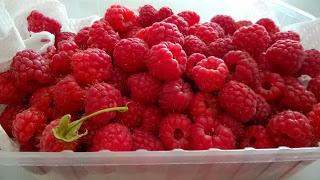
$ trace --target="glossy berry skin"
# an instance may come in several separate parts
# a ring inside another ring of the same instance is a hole
[[[79,46],[80,49],[86,49],[87,47],[87,43],[89,36],[90,27],[85,27],[81,29],[80,30],[75,36],[74,39],[75,43]]]
[[[8,107],[7,105],[1,114],[0,117],[0,124],[5,131],[9,137],[13,137],[12,132],[13,121],[18,113],[21,113],[24,109],[25,108],[21,105],[9,105]]]
[[[17,88],[11,76],[11,72],[9,71],[8,71],[0,74],[0,104],[13,104],[21,102],[23,100],[24,94],[21,90]]]
[[[203,23],[203,25],[213,28],[213,30],[217,32],[218,33],[218,37],[221,38],[229,37],[230,36],[225,36],[225,32],[223,28],[217,23],[213,22],[207,22]]]
[[[74,38],[76,34],[72,32],[58,32],[60,33],[56,34],[55,39],[55,45],[56,45],[60,42],[65,40],[70,41],[74,41]]]
[[[177,15],[181,17],[187,22],[189,26],[191,26],[195,24],[199,23],[200,19],[200,17],[196,12],[187,10],[185,11],[183,11],[177,14]]]
[[[141,7],[139,7],[138,12],[139,12],[139,16],[137,18],[138,23],[143,27],[147,27],[151,25],[155,22],[157,21],[158,17],[158,11],[151,5],[145,5]]]
[[[38,11],[34,10],[28,15],[27,19],[28,23],[28,31],[35,32],[47,31],[53,34],[57,34],[59,33],[61,28],[61,24],[54,19],[45,16],[41,13]]]
[[[208,49],[207,55],[214,56],[219,58],[223,58],[225,54],[226,54],[230,51],[235,49],[234,44],[233,46],[232,39],[230,38],[220,38],[215,41],[209,44]]]
[[[177,15],[173,15],[169,17],[168,17],[162,21],[165,22],[175,24],[179,30],[183,35],[187,35],[187,34],[189,27],[188,22],[184,20],[185,19]]]
[[[236,30],[237,26],[236,23],[233,18],[227,15],[218,15],[214,16],[211,20],[211,22],[214,22],[220,25],[224,30],[226,34],[233,35],[233,34]]]
[[[310,111],[307,115],[308,119],[310,120],[311,124],[314,129],[314,133],[317,141],[318,140],[320,139],[320,104],[316,104],[315,106],[314,104],[312,111]]]
[[[160,8],[158,12],[158,21],[161,21],[167,18],[168,17],[169,17],[174,14],[171,8],[167,7],[168,6],[164,6]]]
[[[194,53],[190,55],[187,60],[187,65],[185,73],[189,78],[192,78],[192,70],[195,65],[200,61],[203,59],[206,59],[206,56],[200,53]]]
[[[209,93],[201,92],[197,92],[193,97],[189,106],[189,110],[190,114],[193,118],[194,119],[196,119],[201,116],[205,116],[216,117],[218,114],[219,110],[218,106],[219,104],[217,99],[218,98]]]
[[[255,125],[247,127],[244,135],[240,142],[240,148],[251,147],[258,149],[271,148],[275,147],[274,146],[274,144],[272,138],[266,128],[260,125]]]
[[[137,17],[135,16],[134,12],[127,8],[121,5],[112,5],[107,9],[105,14],[104,17],[107,22],[112,26],[114,30],[122,32],[125,31],[131,26],[135,23]]]
[[[207,44],[209,44],[219,38],[219,35],[217,31],[210,26],[202,24],[196,24],[192,26],[189,29],[188,33],[189,35],[193,35],[198,37],[204,42]]]
[[[271,113],[271,108],[267,101],[266,102],[265,98],[258,94],[256,94],[257,107],[255,116],[252,118],[258,123],[264,124],[269,117],[270,117]]]
[[[244,136],[245,130],[245,126],[234,118],[229,115],[225,113],[221,113],[223,114],[219,114],[216,119],[217,119],[218,122],[225,127],[230,129],[232,132],[236,140],[238,140]]]
[[[189,55],[189,56],[194,53],[200,53],[204,54],[207,50],[207,45],[199,38],[196,36],[190,35],[185,37],[183,48],[187,55]]]
[[[320,75],[318,76],[317,76],[313,78],[309,81],[307,89],[312,92],[315,96],[317,100],[317,102],[320,102]]]
[[[300,35],[298,33],[291,31],[286,31],[284,32],[278,32],[271,35],[271,44],[273,44],[279,40],[289,40],[300,41]]]
[[[29,105],[36,108],[44,113],[49,120],[53,115],[54,113],[53,98],[53,94],[52,92],[53,88],[51,87],[44,87],[35,91],[29,99]]]
[[[143,131],[139,130],[134,130],[132,134],[133,143],[132,148],[133,151],[137,150],[142,149],[150,151],[159,151],[163,150],[163,146],[160,140],[158,139],[153,135]]]
[[[264,27],[266,30],[270,35],[276,33],[280,31],[279,28],[272,19],[266,18],[262,18],[260,19],[255,23],[258,24]]]
[[[319,51],[315,49],[305,50],[305,58],[301,68],[299,72],[298,71],[298,75],[308,75],[311,77],[315,77],[318,75],[320,75],[320,51]]]

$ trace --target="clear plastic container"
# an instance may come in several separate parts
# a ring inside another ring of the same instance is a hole
[[[246,180],[251,179],[285,179],[304,168],[312,162],[320,158],[320,148],[303,148],[293,149],[282,147],[277,149],[266,149],[260,150],[248,148],[243,150],[223,150],[213,149],[206,151],[191,151],[177,150],[165,152],[150,152],[142,150],[134,152],[112,152],[108,151],[89,153],[62,152],[58,153],[37,153],[6,152],[0,151],[0,180],[51,180],[55,179],[62,180],[120,180],[124,179],[139,180],[143,179],[162,180],[183,180],[242,179]],[[204,0],[200,1],[169,1],[163,0],[159,1],[145,0],[136,1],[106,0],[80,0],[76,1],[70,0],[64,0],[70,17],[78,18],[96,14],[102,15],[106,7],[112,4],[122,4],[134,9],[144,4],[152,4],[157,7],[166,5],[172,7],[177,12],[187,9],[198,11],[201,16],[203,21],[209,20],[213,14],[230,14],[238,20],[243,19],[248,19],[254,21],[262,17],[269,17],[275,19],[281,27],[292,24],[316,19],[312,15],[281,2],[277,1],[273,1],[245,0],[237,3],[231,0],[219,1]]]

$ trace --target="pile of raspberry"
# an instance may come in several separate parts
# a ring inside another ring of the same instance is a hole
[[[41,54],[32,50],[22,50],[13,57],[10,69],[0,74],[0,104],[7,104],[0,117],[0,123],[9,136],[19,143],[21,151],[40,151],[55,152],[70,150],[78,152],[107,150],[114,151],[133,151],[141,149],[156,151],[179,149],[192,150],[256,148],[276,148],[282,146],[294,148],[317,146],[320,138],[320,51],[315,49],[305,50],[301,44],[299,34],[291,31],[280,31],[278,26],[270,19],[264,18],[254,23],[246,20],[236,21],[228,15],[216,15],[208,22],[202,23],[198,14],[192,11],[182,11],[176,15],[168,6],[157,9],[150,5],[141,6],[137,13],[121,5],[112,5],[106,10],[104,17],[76,33],[61,31],[62,26],[58,21],[37,11],[32,11],[27,18],[28,30],[33,33],[47,31],[55,35],[55,44],[47,49],[46,53]],[[126,112],[112,111],[96,115],[100,110],[114,107],[129,107]],[[79,123],[84,116],[88,119]]]

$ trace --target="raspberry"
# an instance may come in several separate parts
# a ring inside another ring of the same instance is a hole
[[[22,89],[28,92],[31,92],[40,87],[51,82],[53,78],[52,78],[49,67],[49,62],[48,60],[43,58],[40,54],[37,53],[32,50],[24,50],[17,53],[16,54],[13,58],[11,65],[11,70],[13,78],[18,88]]]
[[[237,49],[244,50],[251,54],[251,55],[256,56],[260,54],[265,51],[268,47],[270,43],[270,38],[268,33],[264,27],[256,24],[253,24],[253,25],[241,27],[234,33],[233,38],[233,43]]]
[[[129,90],[126,82],[129,76],[128,74],[119,68],[115,67],[113,70],[112,76],[110,80],[107,82],[111,84],[120,91],[122,95],[127,95],[129,94]]]
[[[266,128],[260,125],[254,125],[252,126],[247,127],[243,138],[241,140],[240,144],[240,148],[251,147],[258,149],[271,148],[275,147],[271,137],[268,132]]]
[[[143,149],[150,151],[158,151],[163,150],[163,146],[161,142],[154,136],[151,134],[147,133],[143,131],[138,130],[134,130],[132,134],[133,143],[132,146],[132,150],[136,150]]]
[[[300,85],[302,85],[298,79],[292,76],[282,76],[282,77],[284,81],[286,86],[289,86],[298,87],[298,88],[302,86]]]
[[[271,68],[270,67],[269,63],[266,58],[266,53],[264,52],[262,53],[257,57],[255,59],[258,66],[259,70],[264,71],[270,71]]]
[[[63,114],[70,113],[75,113],[81,111],[83,108],[83,102],[85,94],[85,91],[80,87],[72,76],[67,76],[61,80],[53,87],[53,91],[52,92],[53,94],[54,104],[58,111]]]
[[[160,122],[162,117],[162,113],[159,108],[158,108],[155,106],[148,106],[147,108],[146,106],[142,112],[141,122],[137,128],[143,131],[151,133],[156,135],[158,134]]]
[[[139,15],[137,19],[138,23],[143,27],[147,27],[151,25],[157,21],[158,19],[158,11],[151,5],[145,5],[141,7],[140,7],[138,11],[139,11]]]
[[[57,34],[59,33],[61,28],[61,24],[54,19],[45,16],[41,13],[39,11],[33,10],[29,15],[27,18],[28,24],[28,31],[35,32],[47,31],[53,34]]]
[[[196,121],[196,123],[192,126],[191,133],[191,145],[192,149],[197,150],[206,150],[211,148],[226,149],[233,149],[236,147],[235,144],[235,140],[234,136],[232,132],[229,128],[227,128],[220,124],[211,117],[199,117]]]
[[[320,74],[320,51],[319,51],[315,49],[305,50],[305,58],[301,68],[299,72],[297,73],[300,75],[308,75],[312,77],[315,77]]]
[[[315,96],[317,100],[317,102],[320,102],[320,75],[317,76],[313,78],[309,81],[307,89],[312,92]]]
[[[181,46],[178,44],[174,44],[170,42],[164,42],[159,44],[152,47],[149,54],[149,58],[146,60],[146,64],[149,70],[150,74],[157,78],[161,80],[175,80],[179,79],[186,69],[187,57]]]
[[[288,31],[284,32],[278,32],[271,35],[271,44],[273,44],[279,40],[287,40],[300,41],[300,37],[299,34],[296,33],[292,31]]]
[[[98,82],[105,81],[110,79],[112,74],[112,61],[109,55],[103,51],[95,48],[96,49],[89,49],[75,53],[72,57],[71,66],[72,66],[73,74],[77,81],[81,84],[93,84]]]
[[[311,124],[314,129],[314,133],[317,141],[318,140],[320,139],[320,104],[316,104],[315,106],[314,104],[312,111],[310,111],[307,115],[308,119],[310,120]]]
[[[281,74],[293,74],[297,72],[301,68],[304,58],[304,53],[302,45],[299,42],[287,39],[288,40],[279,40],[270,47],[268,48],[266,52],[266,56],[267,60],[271,66],[272,70]]]
[[[194,120],[198,118],[198,117],[203,116],[216,117],[218,113],[218,106],[217,97],[216,97],[209,93],[199,92],[198,93],[194,95],[192,99],[189,107],[189,111]]]
[[[7,135],[11,137],[13,136],[12,133],[13,120],[14,120],[16,115],[24,110],[24,107],[21,105],[8,105],[10,106],[6,106],[6,107],[2,113],[1,112],[0,119],[0,124],[7,134]]]
[[[245,20],[241,20],[236,22],[237,28],[238,29],[245,26],[249,26],[253,24],[251,21]]]
[[[146,56],[148,53],[148,47],[146,43],[142,40],[137,38],[130,38],[126,39],[123,39],[118,42],[115,47],[113,52],[114,62],[115,64],[125,71],[129,73],[136,73],[140,72],[145,69],[145,65],[144,61]]]
[[[207,50],[207,45],[200,39],[196,36],[190,35],[185,37],[184,42],[183,48],[186,53],[188,56],[194,53],[200,53],[204,54]]]
[[[132,136],[128,128],[120,124],[115,123],[113,124],[109,124],[97,131],[96,135],[93,137],[91,151],[109,150],[112,151],[131,151],[132,149],[133,141]]]
[[[130,38],[132,38],[136,37],[137,32],[138,32],[143,28],[137,25],[135,26],[131,26],[127,31],[120,34],[120,37],[123,39]]]
[[[132,75],[128,78],[127,83],[130,90],[131,96],[132,99],[142,103],[149,104],[156,102],[158,98],[158,95],[161,89],[161,82],[158,80],[154,78],[147,73],[142,73],[138,74]]]
[[[74,53],[74,51],[70,51],[66,52],[67,51],[61,51],[53,56],[51,60],[49,66],[50,64],[50,69],[52,73],[56,75],[63,74],[67,74],[71,72],[71,58]]]
[[[198,53],[193,53],[195,54],[191,54],[188,58],[187,61],[186,72],[185,72],[187,76],[191,78],[192,76],[192,70],[195,65],[200,61],[203,59],[207,58],[206,57],[205,55]]]
[[[40,111],[34,108],[29,108],[17,114],[15,118],[12,123],[12,131],[13,135],[19,143],[20,144],[27,144],[32,138],[36,138],[41,134],[43,129],[45,128],[46,118],[44,114]]]
[[[268,18],[262,18],[255,23],[265,27],[266,31],[271,35],[280,31],[278,26],[276,25],[274,21]]]
[[[220,38],[215,41],[209,44],[208,49],[208,55],[213,56],[220,58],[223,58],[225,54],[232,50],[236,49],[235,48],[232,42],[232,39],[230,38]]]
[[[127,98],[124,102],[128,108],[128,111],[122,113],[118,113],[116,118],[117,122],[126,126],[130,129],[133,129],[139,126],[141,122],[141,118],[143,110],[144,111],[143,107],[144,109],[143,105],[135,101],[131,101],[128,99]]]
[[[53,46],[49,46],[46,51],[47,52],[40,54],[46,59],[52,59],[52,58],[57,52],[55,51],[57,51],[55,46],[51,45]]]
[[[214,16],[211,20],[211,22],[214,22],[220,25],[224,30],[226,34],[233,35],[233,34],[236,30],[237,26],[235,20],[234,22],[233,18],[227,15],[218,15]]]
[[[108,21],[113,28],[114,30],[122,32],[127,30],[128,28],[134,24],[137,18],[134,13],[134,12],[127,8],[121,5],[112,5],[107,9],[104,17],[106,21]]]
[[[189,84],[181,79],[174,81],[169,81],[165,83],[164,84],[161,91],[159,95],[159,104],[161,108],[167,112],[184,112],[188,107],[192,99],[193,93],[190,84]]]
[[[271,114],[271,108],[270,106],[265,99],[265,98],[260,95],[257,94],[256,97],[257,104],[256,108],[256,113],[254,117],[253,118],[256,122],[260,123],[264,123],[269,117]]]
[[[56,33],[55,40],[55,45],[57,46],[59,42],[63,41],[67,41],[74,42],[74,38],[76,34],[71,32],[61,32],[57,34]]]
[[[195,12],[194,11],[190,11],[186,10],[188,11],[183,11],[177,14],[177,15],[181,17],[187,22],[189,26],[193,26],[194,24],[198,24],[200,20],[200,16]]]
[[[203,59],[194,66],[192,70],[192,77],[196,83],[199,89],[206,92],[209,92],[221,89],[224,84],[226,79],[229,72],[227,67],[223,60],[219,58],[213,57],[215,56],[211,56],[206,59]]]
[[[0,104],[13,104],[18,103],[22,101],[24,96],[24,93],[16,87],[11,76],[11,75],[10,71],[7,71],[0,74]]]
[[[163,22],[171,23],[176,25],[181,33],[184,35],[186,35],[188,31],[189,27],[188,22],[185,21],[184,18],[181,17],[177,15],[173,15],[163,20]]]
[[[160,124],[160,130],[159,128],[160,135],[160,139],[164,146],[166,150],[179,149],[190,149],[190,144],[189,140],[190,134],[190,129],[192,125],[192,124],[191,120],[186,117],[185,115],[179,114],[170,114],[163,118]]]
[[[244,125],[242,124],[238,121],[229,115],[225,113],[221,114],[220,114],[217,119],[220,124],[230,129],[235,137],[235,139],[239,139],[242,138],[245,132]]]
[[[306,147],[310,146],[314,139],[313,128],[310,121],[307,117],[300,113],[295,111],[293,111],[287,110],[289,111],[284,111],[280,113],[279,113],[272,118],[270,120],[267,126],[269,132],[276,145],[281,146],[285,146],[294,148],[297,147]]]
[[[219,34],[218,33],[215,29],[208,25],[198,24],[196,24],[192,26],[189,28],[188,34],[190,35],[193,35],[198,37],[204,42],[207,44],[209,44],[219,38]]]
[[[47,118],[51,118],[53,114],[53,100],[52,87],[46,87],[38,89],[37,89],[32,95],[29,100],[29,103],[30,107],[34,107],[41,111],[45,114]]]
[[[221,106],[229,113],[235,118],[241,122],[245,122],[249,121],[253,118],[256,113],[257,104],[256,95],[254,91],[244,84],[239,82],[233,81],[229,81],[231,82],[226,83],[222,89],[219,94],[219,101]]]
[[[59,52],[64,51],[71,51],[75,52],[78,48],[77,44],[73,41],[69,40],[63,40],[57,43],[57,49]]]
[[[223,28],[218,24],[214,22],[206,22],[202,24],[209,27],[211,27],[218,33],[218,37],[220,38],[224,38],[225,37],[225,33]]]
[[[79,49],[87,49],[87,42],[89,38],[89,35],[90,27],[85,27],[83,28],[75,35],[74,40],[76,44],[81,48]]]
[[[161,7],[158,12],[158,21],[161,21],[168,17],[169,17],[174,14],[171,8],[164,6],[165,7]]]

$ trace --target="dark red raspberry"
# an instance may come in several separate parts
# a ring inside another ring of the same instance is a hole
[[[257,106],[256,113],[252,120],[254,120],[258,123],[264,124],[271,114],[271,108],[267,101],[266,102],[265,98],[258,94],[256,96]]]
[[[136,34],[143,28],[137,25],[136,26],[132,26],[125,32],[120,34],[120,37],[123,39],[128,38],[132,38],[136,37]]]
[[[82,49],[86,49],[87,47],[87,42],[89,38],[89,35],[90,27],[85,27],[83,28],[75,35],[74,40],[77,45]]]
[[[245,20],[241,20],[236,22],[237,28],[238,29],[244,26],[249,26],[253,24],[251,21]]]
[[[300,35],[298,33],[291,31],[288,31],[284,32],[278,32],[271,35],[271,44],[272,44],[278,41],[279,40],[287,40],[287,39],[296,41],[300,41]]]
[[[225,33],[223,28],[218,24],[214,22],[206,22],[204,23],[203,24],[203,25],[211,27],[218,33],[218,37],[220,38],[224,38],[225,37]]]
[[[237,49],[244,50],[248,52],[253,56],[257,56],[263,52],[269,47],[270,41],[270,37],[268,33],[264,27],[260,25],[254,24],[253,25],[241,27],[234,33],[233,38],[233,43]]]
[[[218,15],[214,16],[211,20],[211,22],[214,22],[220,25],[224,30],[226,34],[233,35],[233,34],[237,28],[236,22],[235,22],[231,16],[225,15]]]
[[[235,149],[236,147],[235,142],[235,138],[231,130],[230,129],[225,127],[216,121],[211,117],[206,116],[208,117],[199,117],[194,124],[191,129],[191,148],[194,150],[207,150],[211,148],[226,149]]]
[[[145,64],[144,62],[146,57],[148,53],[148,45],[142,40],[138,38],[129,38],[127,39],[123,39],[118,42],[115,47],[113,53],[114,63],[118,66],[123,70],[129,73],[136,73],[140,72],[145,69]]]
[[[11,67],[12,76],[18,88],[25,90],[23,91],[31,92],[38,88],[39,87],[43,86],[43,85],[51,83],[52,79],[53,79],[49,68],[49,60],[45,59],[39,54],[35,52],[32,50],[24,50],[19,52],[14,56],[11,65],[10,69]]]
[[[138,9],[139,15],[137,19],[138,23],[143,27],[147,27],[151,25],[157,21],[158,19],[158,11],[151,5],[145,5],[141,7],[140,6],[139,11]]]
[[[22,102],[23,98],[25,93],[24,93],[16,87],[13,80],[11,76],[11,72],[9,71],[7,71],[0,74],[0,104],[13,104],[17,103]]]
[[[264,71],[270,71],[271,69],[270,65],[266,58],[266,53],[265,52],[261,53],[258,57],[255,57],[256,62],[258,66],[259,70]]]
[[[158,107],[154,106],[148,106],[143,108],[142,114],[141,121],[137,129],[154,134],[154,135],[158,135],[160,122],[161,122],[162,114],[161,110]]]
[[[255,23],[258,24],[265,27],[265,28],[270,35],[271,35],[280,31],[279,28],[272,19],[266,18],[262,18],[260,19]]]
[[[208,49],[207,55],[208,54],[210,56],[214,56],[219,58],[223,58],[225,54],[232,50],[236,49],[235,48],[232,42],[232,39],[230,38],[220,38],[215,41],[209,44]]]
[[[122,95],[128,95],[129,93],[129,89],[127,85],[127,80],[129,76],[128,74],[119,68],[117,67],[116,66],[113,70],[112,76],[110,80],[107,82],[111,84],[120,91]]]
[[[190,11],[186,10],[188,11],[183,11],[177,14],[177,15],[181,17],[187,22],[189,26],[193,26],[194,24],[198,24],[200,20],[200,16],[195,12],[194,11]]]
[[[206,57],[205,55],[199,53],[196,53],[192,54],[188,57],[187,62],[186,72],[185,72],[188,77],[192,78],[192,70],[195,65],[200,61],[203,59],[207,58]]]
[[[34,10],[33,9],[27,18],[28,24],[28,31],[35,32],[47,31],[53,34],[57,34],[59,33],[61,28],[61,24],[57,21],[56,20],[49,17],[45,16],[41,13],[38,11]]]
[[[246,128],[245,133],[243,138],[241,138],[240,147],[240,148],[251,147],[258,149],[271,148],[275,147],[274,146],[273,140],[271,136],[269,134],[266,128],[260,125],[254,125]]]
[[[159,95],[159,104],[161,108],[162,109],[167,112],[173,112],[180,113],[185,111],[188,107],[192,99],[193,93],[190,84],[189,84],[181,79],[174,81],[169,81],[165,83],[164,84],[161,91]]]
[[[312,92],[315,96],[317,100],[317,102],[320,102],[320,75],[317,76],[313,78],[309,81],[307,89]]]
[[[103,150],[118,151],[131,151],[132,149],[133,141],[132,136],[128,128],[127,127],[120,124],[115,123],[113,124],[109,124],[97,131],[97,132],[93,138],[92,143],[91,151],[99,151]]]
[[[282,95],[285,88],[285,84],[283,78],[278,74],[267,71],[260,73],[260,81],[259,85],[255,88],[256,93],[260,94],[262,96],[268,101],[276,101],[280,99]]]
[[[171,8],[170,8],[166,6],[162,7],[161,7],[158,12],[158,21],[161,21],[166,18],[169,17],[174,14]]]
[[[315,106],[314,104],[312,111],[310,111],[307,115],[308,119],[310,120],[311,124],[314,129],[314,132],[317,142],[320,138],[320,104],[316,104]]]
[[[197,117],[203,116],[216,117],[218,113],[219,109],[218,108],[218,102],[217,97],[216,97],[209,93],[199,92],[198,93],[194,95],[189,107],[189,111],[194,120],[195,119],[199,118]]]
[[[241,122],[245,122],[249,121],[253,118],[256,113],[257,105],[256,95],[254,91],[244,84],[239,82],[233,81],[229,81],[231,82],[226,83],[222,89],[219,94],[219,102],[222,107],[223,108],[235,118]]]
[[[184,42],[183,48],[187,55],[189,56],[194,53],[201,53],[203,54],[207,52],[207,48],[208,48],[206,44],[199,38],[196,36],[190,35],[185,37]]]
[[[144,106],[138,102],[127,99],[126,100],[125,98],[124,103],[128,108],[128,111],[120,113],[117,114],[116,120],[117,122],[126,126],[130,129],[133,129],[140,126],[142,117],[142,113],[144,110]]]
[[[198,37],[204,42],[207,44],[209,44],[219,38],[219,34],[218,33],[215,29],[208,25],[200,24],[196,24],[192,26],[189,29],[188,33],[189,35],[193,35]]]
[[[295,41],[287,39],[288,40],[279,40],[270,47],[267,49],[266,54],[267,61],[268,61],[273,71],[277,72],[281,74],[293,74],[297,72],[301,68],[304,58],[304,53],[302,45],[297,41]]]
[[[12,131],[13,121],[18,113],[21,113],[24,109],[25,108],[21,105],[8,105],[10,106],[6,106],[3,112],[1,113],[0,118],[0,124],[7,134],[8,136],[12,137]]]
[[[243,136],[245,132],[244,125],[229,115],[225,113],[223,113],[219,115],[217,119],[219,123],[228,128],[231,130],[237,140],[243,137]]]
[[[284,81],[286,86],[291,86],[298,87],[298,88],[302,86],[301,82],[295,77],[291,76],[282,76],[282,77]]]
[[[131,26],[134,24],[135,24],[137,18],[133,11],[121,5],[112,5],[107,9],[105,14],[104,17],[106,21],[108,21],[115,31],[119,31],[121,32],[125,31]]]
[[[133,151],[137,150],[142,149],[150,151],[159,151],[164,149],[162,144],[160,140],[158,139],[153,135],[143,131],[139,130],[134,130],[132,134],[133,143],[132,148]]]
[[[56,45],[60,42],[64,40],[70,41],[74,41],[74,38],[76,34],[72,32],[58,32],[60,33],[56,34],[55,39],[55,45]]]
[[[188,22],[185,21],[184,18],[181,17],[177,15],[173,15],[163,20],[163,22],[171,23],[176,25],[181,33],[184,35],[186,35],[188,31],[189,27]]]
[[[187,57],[184,51],[180,45],[178,44],[174,44],[170,42],[164,42],[159,44],[152,47],[149,54],[149,58],[146,60],[146,64],[149,70],[150,74],[157,78],[161,80],[175,80],[179,79],[186,69]]]
[[[160,127],[159,131],[160,135],[160,139],[164,146],[166,150],[179,149],[186,149],[186,150],[190,149],[190,144],[189,140],[190,136],[190,132],[192,124],[191,120],[187,118],[188,117],[182,114],[170,114],[163,118],[160,124]]]
[[[159,92],[161,91],[161,82],[153,77],[147,73],[139,73],[141,74],[136,74],[129,77],[127,81],[128,86],[130,90],[131,97],[132,99],[145,104],[150,104],[156,102],[158,99]]]
[[[52,117],[53,113],[53,96],[52,92],[53,88],[51,87],[42,87],[44,88],[37,89],[32,95],[29,100],[29,103],[30,107],[34,107],[41,111],[45,114],[48,119]]]
[[[287,110],[289,111],[284,111],[280,113],[279,113],[272,118],[270,120],[267,127],[269,132],[272,137],[272,138],[276,145],[281,146],[285,146],[293,148],[300,147],[306,147],[310,146],[314,139],[313,128],[310,121],[307,117],[300,113],[295,111]]]
[[[315,49],[305,50],[305,58],[301,68],[299,72],[298,71],[298,75],[308,75],[312,77],[315,77],[320,74],[320,51],[319,51]]]
[[[192,70],[192,77],[195,82],[200,90],[202,91],[209,92],[221,89],[224,84],[229,72],[227,66],[222,59],[212,56],[209,57],[205,59],[203,59],[194,66]]]

